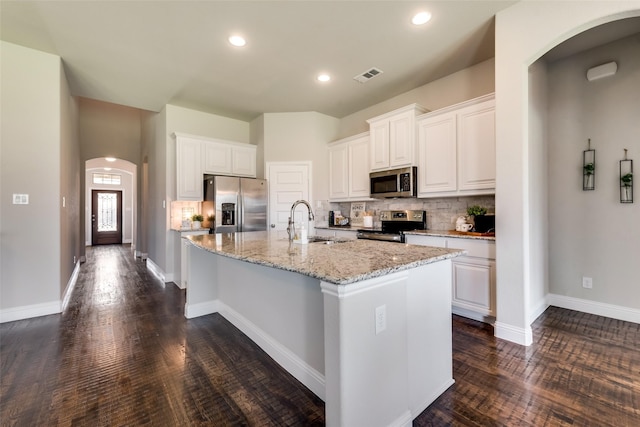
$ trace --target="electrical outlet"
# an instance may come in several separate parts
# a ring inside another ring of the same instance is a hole
[[[378,306],[375,310],[375,331],[376,335],[380,333],[386,329],[386,305]]]
[[[582,284],[583,288],[590,289],[592,289],[593,285],[593,279],[590,277],[583,277],[582,280]]]

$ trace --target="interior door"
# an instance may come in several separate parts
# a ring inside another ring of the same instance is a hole
[[[92,190],[92,245],[117,244],[122,244],[122,191],[108,190]]]
[[[309,201],[310,193],[310,164],[306,162],[291,162],[289,163],[271,163],[267,165],[268,170],[269,194],[269,226],[271,230],[276,230],[284,235],[281,237],[286,237],[286,230],[291,207],[295,201],[302,199]],[[295,213],[295,221],[307,220],[306,208],[300,206]]]

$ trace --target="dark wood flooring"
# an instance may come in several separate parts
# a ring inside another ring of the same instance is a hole
[[[172,284],[163,284],[148,271],[144,262],[133,258],[127,246],[90,247],[66,313],[0,325],[0,425],[5,426],[188,426],[305,426],[324,425],[324,404],[221,316],[213,315],[187,320],[183,317],[184,293]],[[524,347],[494,338],[490,326],[454,316],[454,376],[457,382],[415,420],[413,426],[640,426],[640,325],[551,307],[534,324],[534,345]]]

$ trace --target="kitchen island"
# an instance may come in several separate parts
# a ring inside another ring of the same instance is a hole
[[[187,318],[218,312],[254,341],[289,372],[325,401],[327,426],[410,426],[412,420],[452,384],[451,323],[451,259],[465,252],[459,250],[359,240],[337,242],[318,242],[301,245],[277,238],[276,233],[252,232],[242,233],[189,236],[189,268],[185,314]]]

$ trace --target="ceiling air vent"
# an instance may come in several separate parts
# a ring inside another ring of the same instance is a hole
[[[383,73],[383,71],[379,69],[375,68],[372,68],[354,77],[354,81],[355,80],[361,83],[364,83],[377,76],[378,75]]]

